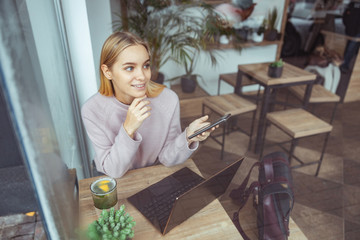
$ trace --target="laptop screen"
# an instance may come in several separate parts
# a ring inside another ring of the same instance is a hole
[[[225,192],[237,171],[243,159],[239,159],[219,172],[208,179],[204,181],[197,186],[185,193],[176,199],[170,216],[167,225],[163,234],[165,234],[178,225],[185,221],[192,216],[205,207]]]

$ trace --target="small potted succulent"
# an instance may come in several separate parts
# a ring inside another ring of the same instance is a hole
[[[125,205],[121,205],[119,210],[115,210],[113,206],[109,211],[105,210],[102,211],[99,219],[95,221],[88,226],[87,233],[87,238],[91,240],[102,240],[109,239],[114,240],[112,239],[119,240],[126,240],[130,239],[134,237],[134,232],[133,228],[136,224],[132,217],[127,213],[125,211]]]
[[[282,59],[280,59],[278,60],[273,62],[269,64],[268,71],[268,76],[273,78],[277,78],[281,77],[283,69],[283,67],[284,63],[283,63]]]

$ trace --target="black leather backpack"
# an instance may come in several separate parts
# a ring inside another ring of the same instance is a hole
[[[245,240],[249,239],[241,227],[239,217],[239,213],[244,206],[251,195],[253,196],[254,206],[257,212],[257,222],[259,239],[280,240],[287,239],[289,235],[289,222],[290,216],[294,203],[294,199],[292,177],[287,155],[282,152],[274,152],[263,157],[262,162],[255,162],[240,187],[231,191],[230,196],[234,201],[240,205],[238,211],[233,214],[233,222]],[[251,183],[249,187],[247,186],[251,172],[255,167],[259,167],[259,173],[258,180]]]

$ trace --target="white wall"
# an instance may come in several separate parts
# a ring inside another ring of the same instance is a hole
[[[87,99],[97,92],[99,83],[98,78],[98,64],[100,56],[100,52],[103,42],[111,32],[110,6],[108,1],[84,0],[79,0],[75,1],[69,0],[64,0],[62,3],[66,28],[67,37],[69,45],[73,71],[76,85],[76,90],[78,95],[78,99],[80,107],[84,104]],[[88,150],[89,164],[93,158],[94,152],[90,141],[85,132],[86,145]],[[87,14],[91,12],[91,16]]]
[[[96,79],[97,87],[99,87],[99,65],[101,50],[103,44],[106,39],[112,32],[112,23],[110,1],[108,0],[86,0],[86,4],[89,24],[91,40],[92,49],[95,69],[96,73]]]
[[[80,106],[92,95],[97,91],[96,75],[93,51],[92,50],[92,41],[90,33],[89,22],[87,13],[86,0],[80,0],[74,1],[70,0],[63,0],[62,3],[65,24],[66,26],[66,32],[70,50],[70,54],[78,96]]]

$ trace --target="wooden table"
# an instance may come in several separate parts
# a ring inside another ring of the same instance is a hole
[[[287,63],[284,63],[284,66],[282,76],[279,78],[272,78],[267,75],[268,67],[269,63],[261,63],[259,64],[255,64],[239,65],[238,68],[240,75],[236,86],[235,87],[235,93],[242,95],[241,88],[242,76],[246,75],[245,76],[264,87],[263,99],[259,119],[256,138],[255,143],[255,153],[260,152],[262,144],[264,131],[265,127],[266,113],[269,112],[270,105],[273,101],[272,95],[274,96],[276,89],[286,87],[298,85],[306,84],[307,86],[303,102],[304,102],[304,107],[306,107],[310,96],[313,84],[316,78],[316,75],[307,71]]]
[[[162,165],[158,165],[129,171],[121,179],[116,179],[117,183],[117,190],[119,205],[125,204],[126,208],[125,211],[129,213],[133,217],[136,222],[136,226],[134,227],[135,235],[134,240],[139,239],[177,239],[215,239],[242,239],[239,233],[219,201],[215,200],[206,207],[184,222],[170,231],[163,237],[141,213],[126,200],[126,198],[151,185],[183,167],[187,166],[196,173],[201,174],[199,170],[192,160],[187,160],[184,164],[168,168]],[[90,223],[97,219],[99,211],[96,210],[93,204],[89,187],[92,182],[99,177],[84,179],[79,181],[79,194],[80,226],[84,228]]]

